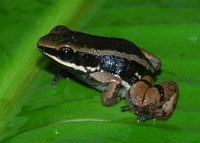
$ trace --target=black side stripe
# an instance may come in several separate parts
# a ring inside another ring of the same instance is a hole
[[[160,96],[160,101],[163,101],[164,99],[164,88],[160,85],[158,84],[153,87],[157,88],[158,91],[161,97]]]
[[[152,86],[152,84],[146,80],[144,79],[142,79],[138,80],[143,82],[150,87]]]

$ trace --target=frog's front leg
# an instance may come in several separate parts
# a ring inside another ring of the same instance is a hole
[[[96,73],[92,73],[89,75],[97,81],[103,83],[108,84],[106,89],[103,92],[103,94],[101,98],[102,103],[106,106],[111,106],[116,104],[123,98],[119,97],[116,97],[119,90],[122,84],[122,83],[121,79],[117,77],[106,72],[94,72]]]
[[[54,86],[58,83],[57,82],[61,80],[61,78],[65,78],[66,80],[70,75],[71,77],[70,73],[64,70],[58,70],[60,71],[56,73],[52,81],[51,85]]]
[[[174,104],[175,106],[178,90],[178,86],[176,83],[171,81],[159,83],[159,84],[152,86],[153,80],[150,76],[146,76],[132,86],[126,96],[129,105],[129,109],[138,116],[138,121],[143,120],[145,120],[149,118],[164,119],[168,118],[172,113],[174,109]],[[122,111],[126,109],[122,107]]]

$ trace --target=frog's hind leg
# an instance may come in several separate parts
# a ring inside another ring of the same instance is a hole
[[[102,103],[106,106],[111,106],[116,104],[123,99],[120,97],[116,97],[119,90],[122,84],[122,83],[121,79],[106,72],[94,72],[96,73],[91,73],[90,76],[95,79],[95,80],[100,82],[103,83],[108,84],[107,88],[103,91],[103,94],[101,99]]]
[[[126,98],[130,107],[130,110],[137,115],[138,115],[138,119],[145,120],[149,118],[164,119],[168,118],[172,113],[175,105],[178,91],[178,86],[175,82],[169,81],[160,83],[156,85],[152,86],[153,80],[150,76],[144,76],[144,77],[132,86],[126,96]]]
[[[165,119],[169,117],[172,113],[175,107],[176,102],[177,98],[178,90],[178,86],[175,82],[171,81],[166,81],[168,82],[163,82],[158,84],[154,86],[155,88],[150,92],[156,93],[160,95],[160,104],[161,104],[160,108],[157,108],[155,114],[155,118],[160,119]],[[148,93],[146,94],[151,94],[149,93]]]

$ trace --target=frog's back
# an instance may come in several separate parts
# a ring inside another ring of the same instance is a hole
[[[70,44],[75,45],[79,48],[98,50],[107,51],[114,51],[131,55],[136,55],[142,59],[146,59],[144,55],[138,47],[133,43],[127,40],[120,38],[104,37],[87,34],[79,32],[72,31],[64,26],[58,26],[51,30],[48,38],[45,38],[48,40],[48,44],[50,41],[52,46],[53,45],[56,43],[56,44],[61,46],[64,43],[70,45]],[[60,45],[59,43],[60,41]]]
[[[74,42],[76,43],[74,44],[81,46],[79,47],[87,46],[87,48],[92,48],[102,50],[115,51],[128,54],[135,55],[139,56],[141,58],[145,58],[144,54],[143,54],[138,46],[131,42],[127,40],[121,38],[105,37],[96,36],[83,33],[77,32],[74,33],[76,38]]]

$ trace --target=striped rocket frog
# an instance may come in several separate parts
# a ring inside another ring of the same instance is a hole
[[[129,110],[138,116],[137,121],[143,121],[150,118],[161,119],[166,119],[172,114],[176,102],[178,90],[178,85],[172,81],[164,81],[153,86],[154,78],[160,70],[161,66],[160,60],[154,55],[140,48],[133,43],[127,40],[119,38],[105,37],[96,36],[79,32],[72,31],[66,27],[61,25],[54,28],[46,35],[39,39],[37,46],[43,54],[54,61],[61,66],[67,71],[71,73],[84,82],[97,89],[103,92],[101,98],[102,104],[106,106],[111,106],[116,104],[125,98],[127,105],[120,108],[123,111]]]

